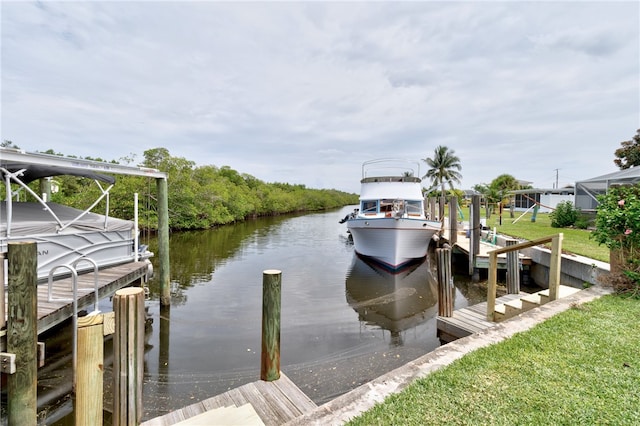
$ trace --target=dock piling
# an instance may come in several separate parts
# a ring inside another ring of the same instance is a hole
[[[103,395],[104,345],[103,314],[87,315],[78,319],[77,353],[78,355],[75,382],[75,401],[74,412],[76,425],[92,425],[99,426],[103,424]]]
[[[453,315],[454,295],[454,289],[451,271],[451,248],[447,244],[444,248],[436,248],[438,279],[438,315],[444,317],[450,317]]]
[[[480,220],[480,195],[473,195],[470,207],[470,239],[469,262],[469,275],[472,276],[472,282],[479,282],[479,271],[476,265],[476,258],[480,251],[480,241],[481,237]]]
[[[142,390],[144,343],[144,323],[145,319],[144,302],[144,290],[139,287],[130,287],[116,291],[113,301],[115,315],[114,356],[113,368],[114,388],[114,398],[113,421],[114,426],[138,425],[142,416]]]
[[[8,398],[7,411],[8,425],[35,425],[37,421],[37,365],[38,361],[37,350],[37,247],[35,242],[9,242],[8,247],[8,311],[7,334],[7,352],[15,355],[15,373],[7,376],[7,392]]]
[[[520,279],[519,256],[519,250],[514,251],[510,251],[506,253],[507,269],[507,294],[520,294]],[[514,239],[506,239],[506,247],[509,247],[518,244],[518,240]]]
[[[263,273],[263,298],[262,321],[261,378],[264,381],[273,381],[279,379],[280,375],[280,330],[281,308],[281,271],[277,270],[265,270]]]
[[[158,195],[158,278],[160,285],[160,305],[170,305],[171,300],[170,291],[170,276],[169,253],[169,227],[168,204],[168,184],[166,178],[157,178],[156,183]]]
[[[457,243],[458,224],[457,220],[458,200],[456,196],[451,196],[449,199],[449,242],[452,246]]]
[[[0,253],[0,301],[4,302],[0,304],[0,329],[2,329],[6,326],[5,303],[4,304],[5,297],[5,255],[4,253]]]

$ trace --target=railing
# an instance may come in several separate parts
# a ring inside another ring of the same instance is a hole
[[[563,233],[559,234],[530,241],[527,241],[506,247],[503,247],[489,252],[489,262],[487,300],[487,321],[494,321],[497,281],[497,258],[499,254],[539,245],[550,242],[552,243],[549,276],[549,301],[557,300],[560,283],[561,265],[561,251],[562,247]]]
[[[72,302],[73,308],[73,315],[72,319],[73,329],[73,349],[72,354],[74,378],[74,388],[75,386],[77,363],[78,320],[78,291],[86,291],[91,289],[84,289],[78,290],[78,286],[77,279],[78,279],[77,266],[81,261],[87,261],[94,266],[94,284],[95,300],[94,311],[88,315],[94,315],[98,313],[99,292],[98,281],[98,267],[96,262],[89,258],[84,257],[77,260],[71,265],[58,265],[50,270],[48,280],[48,302],[58,301],[63,302]],[[60,268],[64,268],[70,271],[72,283],[72,298],[55,298],[53,295],[54,272]]]

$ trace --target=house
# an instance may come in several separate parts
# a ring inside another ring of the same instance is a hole
[[[640,183],[640,167],[632,167],[627,169],[622,170],[582,181],[576,182],[575,193],[575,200],[574,205],[581,210],[587,212],[591,212],[595,211],[598,205],[597,196],[606,194],[611,186],[622,185],[634,185]]]
[[[535,188],[509,191],[509,194],[514,205],[514,210],[523,212],[532,209],[537,202],[540,213],[548,213],[554,210],[559,203],[567,201],[574,203],[575,191],[573,186],[567,186],[562,188],[544,189],[539,189]]]

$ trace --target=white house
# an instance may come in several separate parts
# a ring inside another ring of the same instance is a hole
[[[554,210],[559,203],[567,201],[574,203],[575,191],[573,186],[568,186],[563,188],[545,189],[537,189],[535,188],[510,191],[509,193],[512,197],[512,201],[514,204],[514,211],[526,211],[533,208],[536,202],[539,206],[539,213],[548,213]]]

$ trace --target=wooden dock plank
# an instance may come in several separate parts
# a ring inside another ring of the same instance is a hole
[[[497,324],[486,319],[487,302],[481,302],[481,303],[460,309],[454,310],[452,317],[437,317],[437,329],[439,333],[444,333],[454,338],[460,338],[483,331]],[[507,294],[496,299],[496,305],[519,298],[527,293],[521,293],[519,294]]]
[[[481,240],[479,248],[480,250],[476,257],[475,267],[482,269],[486,269],[488,266],[489,252],[501,247],[499,247]],[[455,249],[467,255],[468,256],[470,249],[470,239],[466,238],[458,238],[454,246]],[[506,269],[506,254],[502,253],[498,255],[497,261],[498,261],[498,269]],[[519,256],[520,262],[524,265],[531,265],[531,258],[520,253]]]
[[[281,378],[275,382],[271,382],[273,385],[280,389],[280,391],[290,399],[295,406],[299,409],[301,414],[315,409],[318,406],[305,394],[285,375],[281,373]]]
[[[257,388],[255,383],[250,383],[239,388],[238,390],[254,408],[265,424],[272,425],[283,425],[288,419],[295,418],[289,411],[287,406],[277,406],[277,400],[267,393],[263,394]],[[275,388],[271,387],[266,392],[273,390]],[[243,405],[242,403],[237,406]]]
[[[38,335],[72,317],[73,313],[73,305],[71,301],[73,293],[71,277],[54,280],[52,287],[52,301],[48,301],[48,283],[39,283],[37,289],[38,299],[37,303],[38,309]],[[132,262],[106,268],[100,270],[98,275],[99,299],[111,296],[119,289],[141,281],[145,278],[148,272],[148,265],[144,262]],[[93,273],[78,275],[78,311],[87,310],[93,311],[95,298],[93,291],[95,280]],[[4,340],[0,345],[0,350],[4,350]],[[7,302],[7,297],[5,293],[5,307]],[[4,328],[0,333],[4,333]]]
[[[209,410],[214,410],[224,407],[241,407],[249,403],[266,426],[274,426],[281,425],[316,408],[316,404],[297,387],[285,374],[281,373],[280,379],[271,382],[259,381],[249,383],[203,401],[144,422],[139,426],[166,426],[173,425]],[[205,411],[197,411],[201,409]]]

